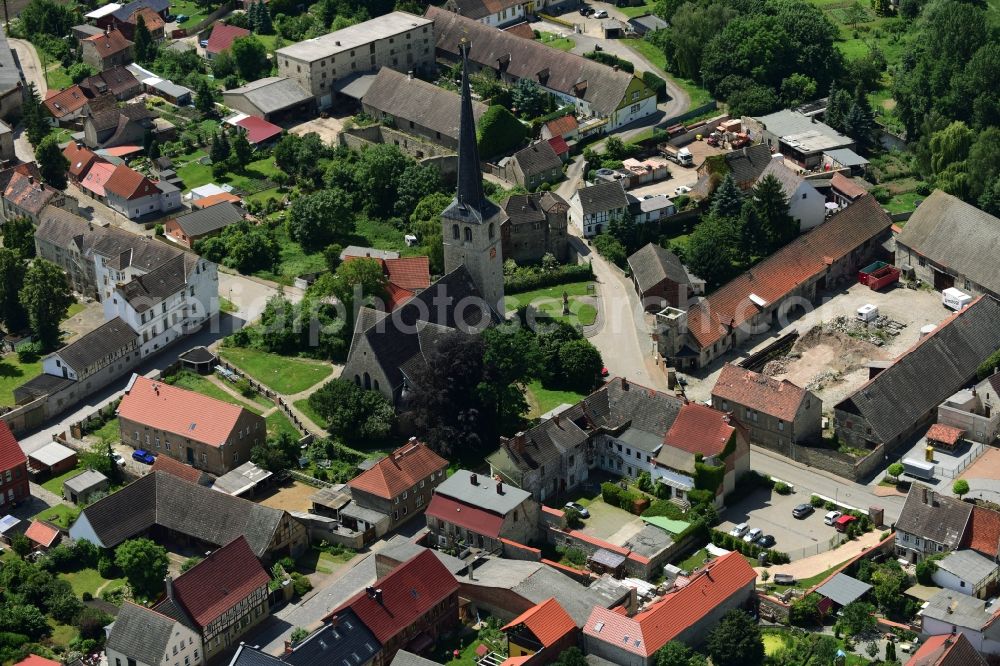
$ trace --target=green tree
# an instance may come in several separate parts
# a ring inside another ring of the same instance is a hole
[[[297,469],[300,449],[297,439],[290,433],[282,430],[276,437],[269,437],[264,443],[253,447],[251,451],[251,459],[254,463],[271,472],[277,472],[287,469]]]
[[[79,11],[74,7],[61,5],[51,0],[31,0],[21,11],[19,16],[22,32],[32,38],[40,34],[60,38],[69,33],[71,27],[80,22]]]
[[[272,270],[280,258],[280,247],[270,229],[263,225],[255,225],[245,219],[227,227],[217,236],[197,241],[195,245],[196,251],[210,261],[221,263],[242,273],[247,274],[262,270]]]
[[[66,174],[69,164],[58,144],[57,137],[53,134],[49,134],[36,146],[36,159],[41,177],[48,184],[57,189],[64,189],[67,183]]]
[[[989,214],[995,216],[1000,216],[1000,176],[987,183],[984,188],[983,192],[978,201],[978,207]]]
[[[27,314],[20,300],[20,292],[23,285],[26,267],[24,262],[18,253],[4,246],[0,251],[0,315],[7,330],[11,332],[21,331],[27,324]]]
[[[562,381],[565,388],[582,393],[589,393],[599,382],[603,361],[600,353],[587,339],[579,339],[566,342],[559,347],[559,361],[562,371]]]
[[[853,637],[863,637],[873,633],[877,625],[875,614],[876,609],[872,604],[859,601],[855,601],[842,608],[838,622],[847,634]]]
[[[120,568],[135,592],[140,596],[151,598],[157,596],[162,589],[164,579],[167,573],[169,561],[166,550],[148,538],[139,538],[125,541],[115,549],[115,564]]]
[[[327,429],[333,435],[339,437],[348,436],[359,437],[364,440],[380,440],[390,433],[395,423],[395,414],[392,404],[380,393],[374,390],[367,390],[346,378],[331,380],[311,395],[308,400],[310,407],[327,421]]]
[[[500,431],[509,435],[521,425],[521,415],[528,411],[522,385],[536,375],[540,365],[540,356],[535,336],[527,329],[518,325],[504,325],[489,329],[483,333],[484,349],[484,374],[481,389],[498,414]]]
[[[15,252],[23,259],[30,259],[35,256],[34,225],[30,218],[23,216],[13,216],[4,221],[0,227],[3,239],[3,246]]]
[[[704,666],[705,662],[705,658],[701,655],[695,652],[685,644],[675,640],[669,642],[657,651],[655,655],[655,660],[656,666]]]
[[[271,66],[267,56],[267,48],[254,35],[241,37],[234,40],[230,49],[239,77],[245,81],[253,81],[263,77],[270,71]]]
[[[96,70],[88,64],[81,62],[79,62],[74,64],[67,69],[67,73],[71,79],[75,84],[79,84],[85,79],[96,74],[97,74]]]
[[[850,93],[846,90],[834,87],[830,92],[827,108],[824,114],[824,122],[831,127],[839,131],[844,131],[846,124],[847,115],[851,108],[852,100]]]
[[[667,54],[673,65],[670,71],[686,78],[702,81],[702,58],[705,48],[728,24],[739,12],[727,2],[710,2],[704,5],[686,1],[676,9],[668,31],[672,52]]]
[[[986,128],[977,134],[975,141],[970,148],[966,164],[968,173],[968,198],[974,201],[980,199],[990,183],[994,182],[1000,174],[1000,128],[991,126]]]
[[[481,157],[486,158],[504,154],[522,146],[526,139],[528,131],[526,127],[505,108],[495,104],[487,109],[480,118],[477,129],[477,136]]]
[[[606,232],[598,235],[593,239],[592,243],[595,249],[606,259],[612,263],[621,267],[625,265],[628,255],[627,250],[620,240]]]
[[[199,77],[195,90],[195,108],[201,113],[203,117],[213,116],[216,112],[215,102],[212,88],[207,79],[203,77]],[[218,56],[220,57],[226,54],[224,53]],[[217,56],[216,62],[219,60]]]
[[[685,252],[685,262],[696,275],[705,279],[708,286],[713,289],[725,283],[737,273],[735,244],[739,239],[739,234],[732,220],[708,214],[700,222],[689,237]]]
[[[26,271],[22,288],[19,293],[20,300],[27,313],[29,326],[43,349],[47,351],[55,348],[59,342],[59,326],[74,301],[66,275],[57,265],[42,259],[35,259]]]
[[[89,448],[80,452],[79,457],[80,462],[83,467],[97,471],[108,477],[113,483],[121,480],[121,472],[113,457],[114,452],[111,439],[93,443]]]
[[[371,258],[355,258],[340,264],[334,273],[324,275],[316,283],[313,288],[317,294],[333,295],[348,308],[352,315],[362,306],[370,304],[374,298],[384,303],[387,297],[388,280],[379,261]]]
[[[876,15],[881,17],[890,16],[893,11],[890,0],[871,0],[871,6]]]
[[[47,120],[48,113],[41,100],[34,83],[29,83],[22,106],[22,120],[25,126],[25,131],[29,141],[34,146],[38,146],[45,137],[50,133],[52,129]]]
[[[274,34],[274,31],[272,18],[268,4],[263,2],[259,2],[257,29],[258,34],[269,35]]]
[[[757,225],[764,235],[770,251],[780,248],[798,235],[799,231],[799,223],[790,216],[788,202],[781,184],[774,175],[768,174],[756,184],[747,203],[752,213],[758,221]]]
[[[588,662],[579,648],[574,646],[563,650],[559,653],[558,658],[554,661],[555,666],[587,666]]]
[[[429,257],[430,269],[431,274],[438,275],[444,273],[444,258],[442,238],[441,213],[451,202],[452,196],[439,191],[423,197],[410,215],[410,229],[417,236],[421,243],[421,252]]]
[[[422,165],[412,161],[404,169],[397,180],[396,197],[394,212],[396,216],[406,219],[410,217],[419,203],[427,197],[433,194],[442,192],[443,187],[439,169],[432,165]]]
[[[727,173],[718,187],[714,192],[711,204],[711,213],[717,217],[735,219],[740,215],[743,201],[742,193],[736,184],[731,173]]]
[[[546,110],[549,104],[549,96],[535,82],[528,78],[521,78],[511,88],[511,97],[513,106],[520,117],[528,119],[535,118],[542,115]]]
[[[898,482],[899,477],[904,473],[905,469],[902,463],[898,462],[894,462],[888,466],[887,471],[887,475],[891,476],[895,480]]]
[[[133,37],[135,58],[140,64],[148,64],[156,57],[156,46],[146,25],[145,18],[140,14],[137,18]]]
[[[231,143],[232,156],[239,170],[245,172],[247,166],[253,158],[253,148],[249,142],[244,131],[237,131]]]
[[[210,158],[213,163],[225,163],[229,158],[231,150],[229,142],[224,131],[220,133],[213,133],[210,149]]]
[[[351,197],[341,189],[327,189],[313,194],[296,198],[289,209],[287,225],[290,237],[309,251],[324,247],[337,238],[341,238],[354,231],[355,219]]]
[[[860,150],[864,151],[869,149],[873,144],[875,127],[874,116],[871,106],[862,86],[858,85],[856,90],[855,97],[844,121],[844,131],[846,135],[854,139]]]
[[[10,602],[0,605],[0,631],[7,632],[14,632],[28,636],[32,640],[39,640],[51,634],[52,630],[45,615],[34,605]]]
[[[964,479],[957,479],[953,484],[952,488],[952,492],[960,498],[962,498],[970,491],[970,487],[968,482]]]
[[[29,553],[31,552],[32,548],[31,544],[27,537],[20,533],[15,533],[11,539],[11,548],[17,555],[23,558]]]
[[[707,642],[708,653],[714,666],[759,666],[764,661],[764,645],[758,625],[752,617],[740,610],[732,610],[725,614],[720,622],[710,633]]]
[[[817,85],[815,79],[803,74],[795,73],[786,78],[782,81],[780,90],[782,103],[786,106],[791,107],[797,106],[815,98],[817,90]]]

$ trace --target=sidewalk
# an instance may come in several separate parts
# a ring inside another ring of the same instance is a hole
[[[769,568],[755,567],[758,575],[766,569],[769,571],[772,579],[775,573],[792,574],[799,580],[816,576],[870,549],[880,542],[881,532],[877,529],[863,535],[856,540],[847,542],[836,549],[798,560],[792,563]]]

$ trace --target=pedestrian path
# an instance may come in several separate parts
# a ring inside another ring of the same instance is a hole
[[[814,577],[872,548],[880,542],[881,532],[877,530],[865,534],[853,541],[848,541],[835,549],[798,560],[789,564],[769,567],[754,567],[758,574],[762,573],[766,568],[769,572],[772,579],[776,573],[791,574],[798,580]]]

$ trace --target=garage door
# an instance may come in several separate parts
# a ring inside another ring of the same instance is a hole
[[[324,109],[330,107],[332,103],[332,94],[327,94],[322,96],[321,95],[319,107]]]
[[[934,270],[934,289],[937,291],[942,291],[954,287],[954,276],[938,270]]]

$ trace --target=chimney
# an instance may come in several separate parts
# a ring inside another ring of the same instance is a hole
[[[554,422],[557,427],[560,427],[560,414],[556,414],[552,417],[554,421]]]
[[[34,184],[34,176],[29,174],[28,176],[29,184]]]
[[[504,494],[503,485],[502,481],[497,481],[496,486],[496,491],[498,495],[502,495]]]
[[[376,589],[372,586],[367,586],[365,589],[367,594],[369,598],[375,598]]]
[[[109,37],[110,33],[110,26],[106,26],[105,28],[105,32],[104,33],[105,37]]]
[[[929,503],[928,498],[928,488],[924,487],[923,489],[922,487],[922,501],[925,505]]]
[[[164,579],[166,596],[170,601],[174,601],[174,592],[172,576],[168,574]]]
[[[470,474],[470,481],[471,485],[476,486],[478,486],[478,475],[474,473]]]
[[[284,643],[284,655],[288,655],[292,653],[293,652],[292,645],[290,640],[285,640]]]
[[[377,588],[374,593],[374,599],[379,605],[383,605],[383,592],[381,588]]]
[[[624,376],[620,378],[621,386],[622,390],[628,390],[629,386],[627,380],[628,379]]]
[[[619,67],[617,64],[613,64],[612,67],[613,71],[617,72],[618,70],[619,72]]]

